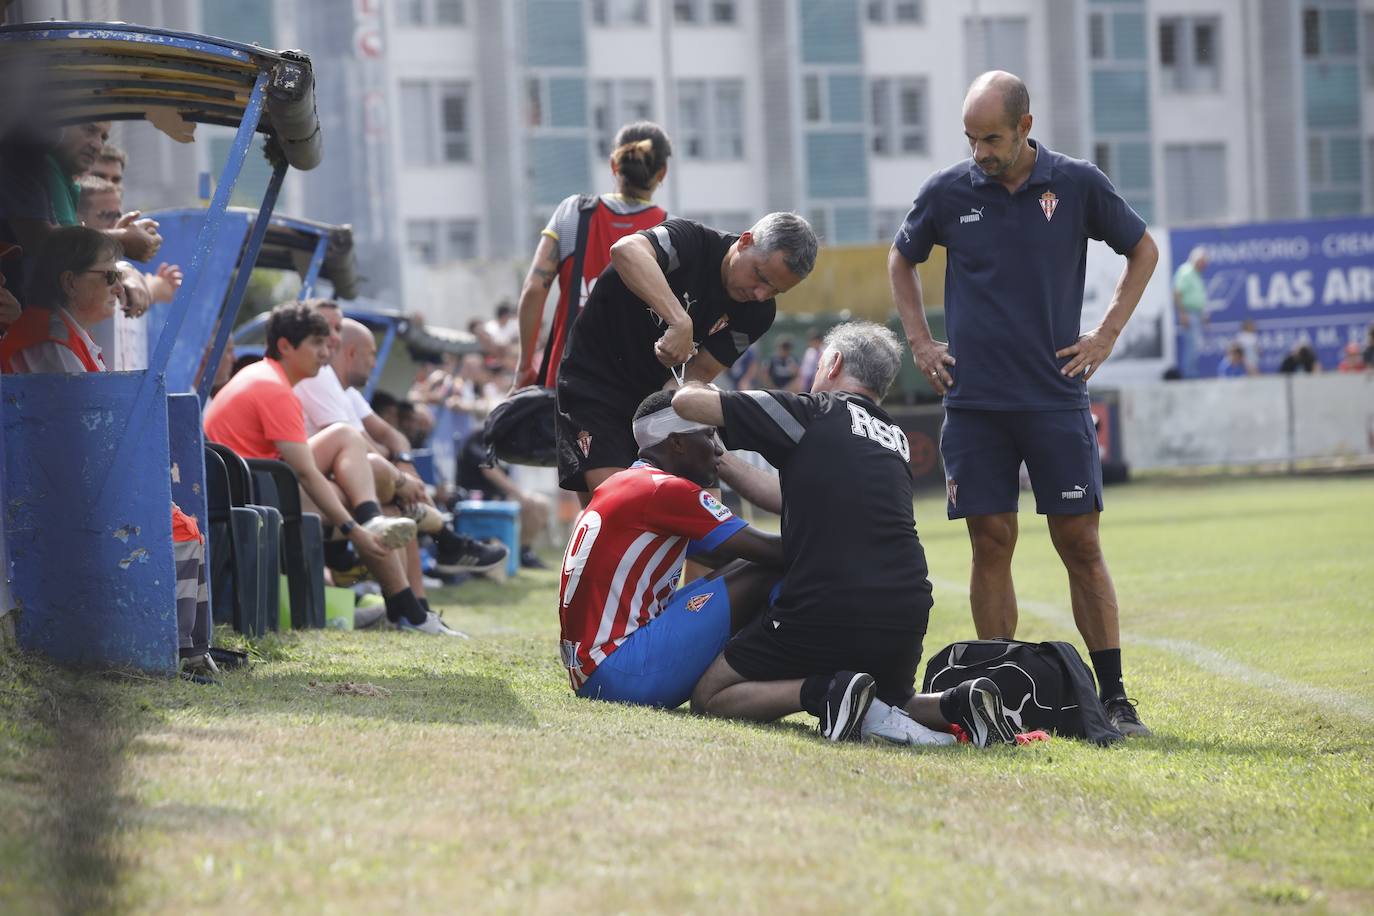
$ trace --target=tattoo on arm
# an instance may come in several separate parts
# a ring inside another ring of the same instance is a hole
[[[545,289],[548,289],[557,275],[557,269],[551,269],[536,265],[531,268],[531,274],[539,278]]]

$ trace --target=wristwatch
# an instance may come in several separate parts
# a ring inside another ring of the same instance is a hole
[[[350,519],[350,520],[339,526],[338,527],[340,534],[346,538],[357,525],[356,521]]]

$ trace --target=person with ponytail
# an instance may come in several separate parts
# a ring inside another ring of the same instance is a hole
[[[609,165],[617,183],[617,192],[599,195],[573,195],[561,201],[542,233],[521,292],[519,308],[520,350],[513,390],[536,384],[549,388],[555,387],[563,350],[573,323],[598,276],[610,263],[610,246],[626,234],[658,225],[668,216],[664,209],[652,203],[653,194],[664,180],[672,150],[669,137],[660,126],[647,120],[624,125],[616,135]],[[556,276],[561,289],[543,353],[535,353],[547,295]]]

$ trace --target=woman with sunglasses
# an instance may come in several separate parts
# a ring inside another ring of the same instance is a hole
[[[29,279],[24,312],[0,340],[0,371],[10,373],[106,371],[100,349],[92,340],[88,329],[111,318],[125,293],[117,263],[124,255],[119,243],[103,232],[78,226],[54,229],[45,237],[27,272]]]
[[[90,328],[111,318],[126,295],[118,263],[123,256],[121,244],[98,230],[78,226],[53,229],[42,241],[29,271],[28,305],[0,341],[0,371],[7,373],[78,373],[107,371],[99,348],[91,339]],[[171,504],[171,526],[177,578],[175,594],[180,656],[185,677],[200,682],[211,680],[218,669],[209,653],[210,631],[204,544],[196,520]]]

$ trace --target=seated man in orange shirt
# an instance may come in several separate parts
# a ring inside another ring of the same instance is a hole
[[[295,471],[308,502],[352,544],[382,587],[388,619],[398,627],[438,635],[457,634],[445,627],[436,615],[426,612],[408,585],[403,564],[396,550],[415,538],[416,524],[411,518],[383,516],[378,500],[367,445],[358,430],[337,423],[307,438],[302,405],[291,388],[302,379],[314,376],[328,361],[329,327],[321,313],[309,305],[293,302],[277,306],[267,319],[265,359],[240,371],[224,387],[206,410],[205,435],[243,456],[283,460]]]

